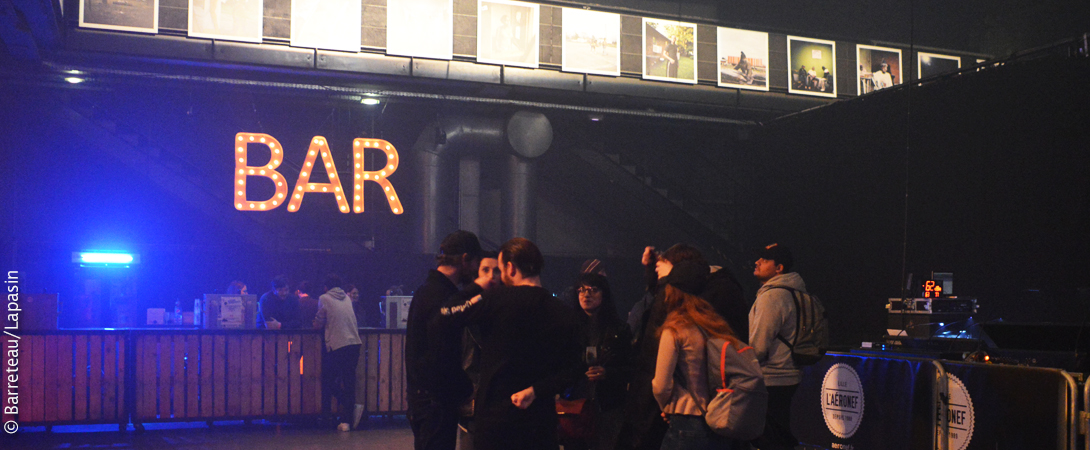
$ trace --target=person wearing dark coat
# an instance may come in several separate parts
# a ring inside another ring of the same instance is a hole
[[[667,428],[659,415],[661,411],[653,395],[651,381],[654,377],[658,354],[658,341],[655,334],[665,321],[667,313],[663,300],[664,291],[666,284],[673,284],[686,292],[699,293],[733,328],[737,323],[741,330],[747,330],[749,305],[738,282],[724,267],[711,274],[709,266],[697,248],[684,244],[675,244],[660,256],[655,254],[653,247],[646,247],[643,258],[647,274],[647,289],[653,296],[643,313],[634,330],[634,347],[635,351],[633,377],[628,394],[625,422],[622,432],[622,448],[645,449],[658,449]]]
[[[582,273],[575,284],[575,290],[578,294],[579,310],[575,315],[581,327],[581,342],[585,373],[569,392],[568,399],[588,399],[595,410],[595,434],[594,441],[565,443],[565,450],[592,448],[597,449],[613,449],[616,445],[624,410],[626,391],[631,375],[631,334],[627,324],[618,317],[607,278],[599,273]]]
[[[480,277],[461,294],[456,296],[442,309],[437,321],[439,325],[461,327],[475,324],[480,332],[480,379],[474,402],[474,445],[476,450],[541,449],[554,450],[558,449],[555,396],[573,384],[581,372],[578,332],[571,309],[560,304],[549,291],[541,287],[540,276],[543,259],[535,244],[523,238],[514,238],[500,247],[499,262],[503,286],[492,287],[490,280]],[[477,295],[463,301],[464,296],[474,295],[474,288]]]
[[[406,334],[405,362],[408,399],[408,417],[414,436],[414,449],[419,450],[452,450],[456,448],[459,407],[472,393],[472,383],[462,367],[462,328],[436,325],[434,321],[446,301],[458,294],[460,284],[475,285],[471,282],[476,274],[482,250],[475,234],[459,229],[445,238],[436,257],[437,268],[430,271],[424,284],[417,288],[410,304]]]

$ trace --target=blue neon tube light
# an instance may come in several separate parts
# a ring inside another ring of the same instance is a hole
[[[107,253],[79,252],[80,262],[94,264],[128,264],[134,261],[133,255],[124,253]]]

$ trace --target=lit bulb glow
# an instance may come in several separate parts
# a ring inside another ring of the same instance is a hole
[[[302,192],[292,197],[289,203],[289,211],[296,211],[301,207],[301,203],[306,194],[331,193],[339,192],[340,186],[336,178],[337,171],[332,153],[328,147],[328,142],[323,136],[315,136],[311,141],[304,164],[296,184],[297,188]],[[324,169],[330,182],[325,183],[311,183],[309,177],[313,174],[305,169],[312,166],[315,170]],[[342,213],[348,213],[349,207],[347,200],[342,195],[335,195],[338,208]],[[321,163],[316,164],[318,156],[322,159]]]
[[[246,182],[249,176],[269,178],[276,181],[280,175],[276,169],[281,163],[280,159],[272,158],[267,165],[255,166],[247,165],[248,153],[245,145],[239,145],[236,150],[241,157],[237,159],[235,180],[239,188],[235,193],[235,208],[242,211],[260,210],[265,211],[275,209],[280,205],[272,199],[281,198],[287,193],[287,187],[280,182],[276,183],[274,194],[268,199],[261,201],[246,198]],[[235,138],[239,142],[252,142],[258,145],[265,145],[271,148],[279,146],[278,141],[270,135],[258,133],[238,133]]]
[[[359,180],[361,173],[363,179],[377,183],[382,187],[383,191],[390,194],[387,201],[394,214],[402,214],[403,207],[392,184],[386,177],[393,174],[398,166],[398,161],[396,148],[386,140],[356,138],[353,143],[354,147],[372,148],[384,152],[387,159],[387,164],[382,171],[365,171],[364,166],[364,151],[353,153],[355,168],[355,178]],[[353,193],[355,200],[355,213],[362,213],[365,209],[364,203],[365,197],[363,186],[367,182],[355,184]]]

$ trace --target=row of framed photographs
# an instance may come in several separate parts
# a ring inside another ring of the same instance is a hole
[[[539,66],[539,4],[509,0],[478,0],[477,33],[477,62],[535,68]],[[448,60],[453,58],[453,0],[387,0],[387,54]],[[562,71],[620,76],[620,14],[563,7],[562,12]],[[361,0],[291,0],[291,46],[357,52],[361,48],[362,6]],[[697,84],[696,24],[652,18],[642,18],[642,74],[645,79]],[[768,33],[717,26],[717,76],[719,86],[767,91],[769,87],[769,43]],[[188,35],[194,37],[261,43],[263,27],[263,0],[189,0]],[[835,42],[816,39],[787,36],[789,93],[837,97]],[[80,0],[80,27],[158,33],[158,0]],[[857,91],[860,95],[902,83],[903,77],[900,49],[857,45]],[[919,53],[919,78],[960,69],[960,57]]]

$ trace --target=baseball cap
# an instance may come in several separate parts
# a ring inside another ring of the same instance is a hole
[[[790,272],[794,262],[791,251],[786,247],[777,243],[773,243],[757,251],[757,253],[760,258],[773,261],[777,264],[783,265],[783,269],[784,273]]]
[[[474,233],[463,230],[458,230],[446,236],[440,245],[439,254],[444,255],[459,256],[463,254],[468,254],[470,260],[474,259],[480,256],[482,251],[478,238]]]

